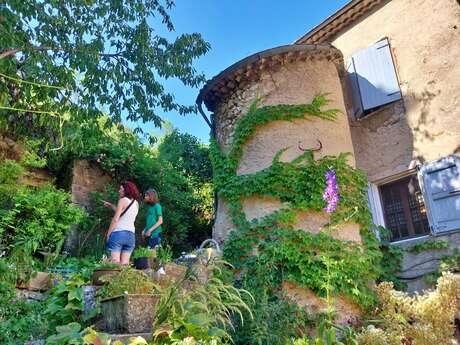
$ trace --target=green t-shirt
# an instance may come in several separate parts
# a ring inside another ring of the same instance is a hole
[[[147,210],[146,225],[144,229],[144,232],[151,228],[158,220],[161,215],[162,217],[162,209],[161,205],[158,203],[149,207],[148,212]],[[162,225],[161,225],[155,229],[152,233],[151,236],[155,236],[160,233],[162,232]]]

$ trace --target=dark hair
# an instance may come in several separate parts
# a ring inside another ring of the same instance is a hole
[[[159,199],[158,194],[155,189],[151,188],[149,188],[145,193],[145,195],[151,195],[153,198],[152,204],[156,204],[159,203]]]
[[[127,198],[138,200],[140,196],[138,189],[134,183],[129,181],[126,181],[121,184],[123,186],[125,197],[129,197]]]

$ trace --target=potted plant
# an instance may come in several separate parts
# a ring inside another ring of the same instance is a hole
[[[155,314],[157,302],[159,298],[157,286],[153,282],[144,272],[128,268],[115,275],[110,275],[100,278],[107,283],[99,290],[98,294],[101,304],[102,315],[106,331],[110,332],[145,333],[152,331],[152,325]]]
[[[92,279],[93,285],[104,285],[105,283],[104,281],[99,278],[103,277],[101,276],[118,274],[121,270],[121,268],[119,264],[117,264],[109,262],[102,262],[98,264],[97,264],[94,270],[92,275]]]
[[[138,247],[133,253],[132,257],[135,269],[144,269],[151,268],[151,259],[154,255],[154,251],[146,247]]]

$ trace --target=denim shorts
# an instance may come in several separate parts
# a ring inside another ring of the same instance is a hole
[[[132,252],[135,247],[135,234],[131,231],[123,230],[121,231],[116,231],[111,233],[108,240],[107,245],[107,249],[111,252]]]
[[[161,233],[159,233],[154,236],[150,236],[149,240],[148,241],[148,246],[150,249],[154,249],[156,246],[160,244],[161,240]]]

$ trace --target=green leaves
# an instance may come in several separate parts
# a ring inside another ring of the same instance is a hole
[[[290,121],[314,116],[331,122],[331,127],[339,111],[335,109],[323,110],[329,102],[323,94],[313,98],[312,104],[269,106],[258,108],[256,99],[251,105],[247,114],[238,121],[234,130],[232,145],[228,155],[223,154],[214,140],[210,149],[214,172],[214,186],[219,195],[228,202],[233,223],[239,230],[231,232],[224,248],[224,256],[238,269],[243,269],[243,272],[254,272],[254,265],[262,265],[272,270],[270,274],[263,276],[264,282],[269,285],[268,291],[278,288],[283,278],[292,280],[308,287],[320,295],[324,296],[339,292],[349,296],[364,307],[369,307],[376,301],[367,284],[378,276],[381,255],[374,235],[370,232],[371,220],[370,213],[367,207],[367,181],[365,175],[347,164],[348,153],[343,153],[337,156],[327,156],[315,161],[312,151],[306,152],[290,162],[279,161],[284,149],[276,154],[270,167],[256,173],[238,176],[236,172],[245,144],[260,126],[276,120]],[[326,181],[324,175],[330,168],[335,170],[339,188],[340,198],[337,210],[330,216],[330,222],[323,231],[315,235],[294,228],[296,211],[312,210],[321,213],[326,204],[322,197]],[[242,200],[256,195],[274,197],[282,202],[284,208],[258,220],[248,221],[243,211]],[[332,235],[337,225],[346,222],[360,223],[364,245],[336,240]]]
[[[104,110],[109,110],[111,117],[118,123],[123,118],[133,121],[151,121],[160,128],[162,121],[157,110],[174,111],[185,114],[195,111],[195,105],[183,105],[176,102],[173,95],[163,88],[164,79],[175,78],[187,86],[196,87],[205,81],[204,75],[195,71],[193,62],[211,48],[198,33],[182,34],[171,41],[157,34],[155,17],[171,32],[174,28],[168,13],[173,4],[171,0],[161,1],[129,0],[122,3],[99,0],[89,1],[67,1],[49,1],[33,5],[25,5],[20,1],[11,1],[0,9],[2,20],[0,24],[0,70],[10,76],[20,75],[24,80],[35,81],[41,84],[58,85],[63,88],[59,90],[14,81],[9,88],[0,83],[0,96],[7,95],[16,108],[50,110],[62,115],[69,111],[80,116],[96,116]],[[23,118],[20,113],[16,117]]]

